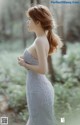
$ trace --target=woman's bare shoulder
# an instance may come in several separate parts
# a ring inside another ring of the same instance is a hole
[[[35,44],[39,44],[44,45],[45,44],[47,40],[46,37],[38,37],[40,38],[36,38],[35,43]]]
[[[40,45],[42,49],[43,47],[47,54],[48,54],[49,50],[49,43],[46,37],[43,38],[42,37],[38,38],[35,42],[35,48],[37,45],[40,49]]]

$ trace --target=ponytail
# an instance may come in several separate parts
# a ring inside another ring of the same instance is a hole
[[[62,48],[63,44],[60,37],[55,33],[52,32],[52,29],[51,29],[49,30],[48,31],[47,36],[49,43],[50,48],[49,51],[49,55],[50,55],[54,52],[55,52],[56,49],[57,51],[57,48]]]
[[[52,15],[49,9],[47,9],[49,8],[43,5],[39,5],[32,7],[28,9],[27,14],[32,18],[35,23],[36,23],[37,19],[41,24],[41,25],[44,31],[48,31],[47,35],[46,33],[49,43],[49,47],[50,45],[49,49],[50,47],[48,55],[49,54],[50,54],[56,51],[54,50],[57,50],[58,46],[60,49],[63,45],[63,44],[60,38],[56,33],[52,32],[52,29],[56,28],[57,25],[55,20]]]

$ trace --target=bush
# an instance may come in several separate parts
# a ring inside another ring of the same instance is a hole
[[[8,84],[8,87],[6,91],[9,98],[9,107],[14,109],[15,113],[16,112],[20,111],[25,108],[26,104],[26,93],[25,86],[18,85],[16,84],[17,85],[12,84]]]
[[[61,83],[61,82],[65,84],[67,83],[69,85],[68,83],[70,83],[70,86],[68,87],[77,86],[78,86],[80,81],[80,49],[79,44],[76,43],[75,45],[67,44],[67,54],[63,56],[59,55],[55,56],[54,54],[53,59],[53,63],[56,73],[56,81]],[[76,50],[74,49],[77,48]]]

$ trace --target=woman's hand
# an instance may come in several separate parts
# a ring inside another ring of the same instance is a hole
[[[16,58],[18,59],[18,64],[21,66],[25,67],[26,64],[22,56]]]
[[[20,57],[23,58],[24,58],[22,54]]]

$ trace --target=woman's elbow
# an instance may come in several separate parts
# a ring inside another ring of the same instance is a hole
[[[48,73],[48,68],[42,68],[40,71],[41,74],[45,74]]]

